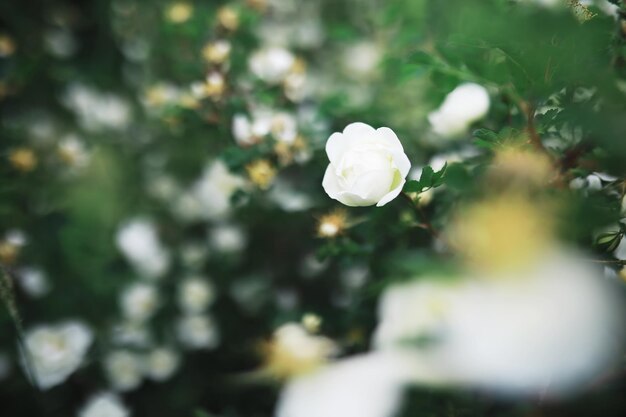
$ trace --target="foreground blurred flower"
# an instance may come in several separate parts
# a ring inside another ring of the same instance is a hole
[[[276,330],[271,341],[264,346],[266,361],[266,369],[272,376],[280,378],[288,378],[311,372],[325,363],[333,355],[337,352],[337,348],[333,341],[325,337],[310,334],[304,327],[296,323],[287,323]]]
[[[281,417],[392,417],[399,407],[404,385],[418,373],[410,356],[379,352],[366,355],[362,355],[330,365],[317,372],[295,379],[288,384],[281,394],[275,415]]]
[[[34,377],[40,389],[48,389],[61,383],[80,366],[92,342],[93,336],[92,331],[81,322],[71,321],[55,326],[39,326],[27,332],[25,336],[25,343],[28,350],[28,355],[26,359],[33,368]]]
[[[392,130],[386,127],[376,129],[364,123],[352,123],[346,127],[342,133],[332,133],[326,145],[326,150],[330,163],[324,175],[323,186],[329,196],[348,206],[369,206],[375,204],[380,207],[397,197],[401,192],[411,165],[398,138]]]
[[[142,218],[136,218],[123,225],[118,231],[116,238],[116,244],[119,249],[139,273],[150,278],[159,278],[165,273],[169,267],[171,258],[169,252],[160,244],[155,227],[152,222]]]
[[[389,288],[383,297],[380,310],[380,323],[374,338],[377,347],[383,349],[413,346],[416,359],[431,368],[431,372],[415,379],[416,383],[462,385],[481,388],[509,395],[535,395],[547,391],[554,396],[563,395],[582,387],[600,373],[617,358],[623,334],[623,314],[620,301],[610,283],[602,279],[601,273],[582,261],[580,255],[555,248],[546,251],[530,265],[522,269],[491,272],[492,277],[470,275],[456,282],[422,280]]]
[[[428,115],[428,119],[434,132],[441,136],[450,138],[460,136],[468,130],[471,124],[483,118],[488,112],[490,105],[490,99],[487,90],[478,84],[468,83],[460,85],[447,95],[444,101],[439,108]]]
[[[123,404],[117,395],[109,392],[104,392],[91,397],[85,405],[78,413],[78,417],[128,417],[130,414],[127,408]]]

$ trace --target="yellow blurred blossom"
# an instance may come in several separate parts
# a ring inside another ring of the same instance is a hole
[[[450,242],[464,257],[471,266],[487,271],[499,271],[524,267],[533,263],[553,242],[554,220],[551,207],[539,201],[533,201],[519,193],[504,193],[463,207],[458,213],[449,231]]]
[[[508,180],[513,179],[518,180],[530,185],[540,185],[548,183],[555,175],[555,171],[551,162],[548,156],[533,149],[512,145],[514,146],[505,146],[497,150],[491,166],[490,171],[492,178],[497,180],[503,178]]]
[[[5,241],[0,241],[0,262],[4,264],[10,264],[14,263],[18,255],[19,251],[19,247],[9,242]]]
[[[311,372],[323,365],[336,353],[337,349],[334,341],[322,336],[312,335],[301,325],[294,323],[288,323],[276,329],[271,341],[262,346],[265,359],[265,370],[272,376],[278,378],[290,378]]]
[[[268,160],[264,159],[254,161],[246,166],[246,170],[251,181],[261,189],[267,189],[272,183],[277,173],[275,168],[273,166]]]
[[[343,233],[343,232],[348,226],[348,217],[347,212],[343,209],[337,209],[325,215],[324,215],[318,220],[317,231],[317,236],[324,238],[333,238]]]
[[[33,170],[37,165],[37,158],[35,154],[31,149],[25,148],[18,148],[10,152],[9,156],[9,160],[12,165],[18,170],[24,172],[29,172]]]
[[[322,319],[318,315],[311,313],[307,313],[302,317],[301,322],[305,329],[310,333],[315,333],[319,332],[321,325]]]
[[[225,40],[218,40],[206,44],[202,51],[202,55],[205,60],[210,63],[215,64],[221,64],[225,62],[228,58],[230,54],[231,48],[231,43]]]
[[[190,19],[193,13],[193,7],[190,3],[182,1],[178,1],[180,2],[175,2],[169,5],[165,11],[165,15],[168,21],[179,24],[179,23],[183,23]]]
[[[222,6],[218,11],[217,15],[217,19],[220,25],[226,29],[230,31],[235,31],[239,26],[239,14],[236,10],[231,7],[227,6]]]
[[[13,40],[10,36],[4,34],[0,34],[0,57],[6,57],[10,56],[15,52],[16,48],[16,46]]]
[[[264,12],[267,8],[268,4],[267,5],[268,1],[266,0],[247,0],[246,3],[248,6],[260,12]]]

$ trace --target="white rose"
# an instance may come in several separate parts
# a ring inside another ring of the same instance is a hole
[[[454,137],[459,136],[466,132],[471,124],[483,118],[488,112],[490,105],[490,99],[487,90],[483,87],[477,84],[471,83],[466,83],[460,85],[447,95],[444,101],[439,108],[428,115],[428,119],[434,132],[438,135],[445,137]]]
[[[346,127],[342,133],[333,133],[328,140],[326,146],[326,151],[330,161],[323,180],[323,187],[329,196],[348,206],[369,206],[375,204],[380,207],[392,200],[400,194],[411,165],[396,134],[390,128],[384,127],[377,129],[363,123],[352,123]]]

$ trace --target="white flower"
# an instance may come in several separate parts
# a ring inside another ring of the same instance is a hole
[[[152,336],[149,331],[149,330],[144,322],[130,321],[116,323],[112,328],[112,340],[115,344],[141,347],[145,347],[152,344]]]
[[[281,417],[392,417],[399,407],[402,396],[402,388],[416,373],[410,356],[381,352],[354,357],[326,367],[319,371],[296,379],[289,383],[281,394],[275,415]]]
[[[153,223],[146,219],[136,218],[123,225],[118,231],[116,238],[116,244],[120,250],[140,274],[150,278],[156,278],[160,277],[167,272],[170,264],[170,255],[167,251],[161,244],[159,240]]]
[[[235,140],[240,146],[249,146],[258,143],[271,133],[273,137],[276,141],[289,144],[294,142],[298,134],[296,117],[289,113],[280,111],[275,111],[261,107],[251,111],[251,118],[241,114],[236,114],[233,119],[232,129]]]
[[[229,224],[221,224],[214,227],[209,234],[209,240],[213,248],[219,252],[228,253],[235,253],[241,251],[245,246],[247,242],[247,239],[245,234],[241,227]]]
[[[144,283],[136,283],[125,290],[121,296],[121,307],[125,317],[132,322],[142,323],[152,316],[158,306],[159,298],[156,288],[152,285]]]
[[[183,317],[179,320],[177,326],[178,336],[181,343],[189,348],[196,349],[200,349],[205,348],[209,349],[217,346],[219,342],[219,335],[218,330],[212,318],[207,315],[192,315]]]
[[[180,358],[176,351],[164,347],[153,349],[146,357],[145,362],[146,369],[145,370],[147,376],[156,381],[164,381],[170,378],[176,371],[180,363]]]
[[[30,296],[34,298],[39,298],[44,296],[49,293],[51,287],[48,279],[45,273],[41,270],[37,268],[23,268],[18,275],[18,281],[23,290]]]
[[[204,279],[200,278],[189,278],[182,282],[179,288],[178,299],[181,309],[188,313],[198,313],[202,312],[213,302],[215,295],[212,285]]]
[[[78,417],[128,417],[130,414],[127,408],[123,404],[117,395],[109,392],[103,392],[91,397],[83,408],[78,412]]]
[[[131,115],[131,109],[129,104],[124,100],[118,96],[110,93],[102,93],[81,84],[73,83],[68,88],[62,100],[66,106],[76,113],[81,124],[86,130],[94,132],[106,129],[123,129],[130,123]]]
[[[298,190],[289,183],[279,178],[280,179],[275,180],[274,184],[268,194],[269,198],[279,207],[286,212],[295,212],[307,210],[313,206],[313,203],[308,195]]]
[[[421,337],[430,341],[424,349],[415,349],[416,359],[433,368],[432,372],[416,378],[416,382],[461,384],[509,394],[534,395],[547,389],[554,395],[566,394],[582,386],[599,373],[614,359],[619,351],[623,325],[620,302],[609,282],[604,280],[600,272],[593,269],[575,253],[550,252],[536,263],[521,270],[497,273],[493,276],[467,279],[452,283],[422,281],[393,288],[385,295],[381,308],[381,322],[375,334],[376,346],[384,349]]]
[[[207,219],[214,219],[226,217],[231,207],[230,200],[235,191],[241,188],[245,185],[245,181],[239,176],[232,174],[224,163],[220,160],[216,160],[207,166],[204,170],[201,177],[192,187],[192,194],[199,204],[200,211],[200,218]]]
[[[428,119],[434,132],[438,135],[444,137],[451,138],[459,136],[465,133],[469,128],[471,124],[483,118],[488,112],[490,105],[490,100],[489,95],[486,89],[478,84],[470,83],[466,83],[460,85],[447,95],[444,101],[439,108],[428,115]]]
[[[326,150],[330,163],[324,175],[323,186],[329,196],[348,206],[369,206],[375,204],[380,207],[397,197],[401,192],[411,165],[398,138],[392,130],[386,127],[376,129],[364,123],[352,123],[346,127],[342,133],[333,133],[327,141]]]
[[[318,366],[337,353],[337,347],[333,341],[326,337],[311,334],[301,325],[297,323],[286,323],[275,330],[273,335],[271,353],[269,360],[269,367],[275,366],[277,372],[284,372],[289,375],[309,371],[314,367]]]
[[[54,326],[39,326],[27,332],[25,338],[25,343],[28,350],[28,362],[32,366],[35,380],[41,389],[48,389],[61,383],[80,366],[92,342],[93,336],[92,331],[81,322],[71,321]]]
[[[250,70],[256,77],[269,84],[277,84],[283,81],[289,72],[295,62],[295,58],[291,52],[286,49],[279,47],[268,47],[255,51],[249,59],[249,66]]]
[[[380,47],[376,44],[370,41],[362,41],[347,48],[343,55],[343,65],[349,76],[356,79],[366,79],[370,78],[377,68],[378,65],[382,56]]]
[[[110,353],[104,360],[104,367],[110,382],[112,386],[115,390],[124,391],[132,390],[140,385],[142,381],[143,362],[140,356],[130,351],[124,350],[118,350]]]
[[[70,134],[63,138],[58,145],[58,152],[62,159],[72,167],[79,168],[85,167],[89,163],[91,155],[86,149],[84,144],[76,135]]]

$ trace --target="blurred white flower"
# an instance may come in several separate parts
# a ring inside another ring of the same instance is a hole
[[[323,184],[324,189],[330,197],[348,206],[383,206],[398,196],[401,192],[411,165],[398,138],[392,130],[386,127],[376,129],[364,123],[352,123],[346,127],[342,133],[332,133],[326,144],[326,150],[330,163],[324,175]]]
[[[219,335],[217,327],[212,318],[207,315],[188,315],[179,319],[177,326],[178,337],[181,343],[185,346],[192,349],[210,349],[216,347],[219,343]]]
[[[187,268],[194,269],[199,269],[207,258],[209,254],[208,246],[206,244],[198,242],[190,242],[183,245],[180,251],[180,256],[183,263]]]
[[[154,349],[150,352],[145,359],[145,365],[146,367],[145,372],[148,377],[156,381],[164,381],[170,378],[178,369],[180,362],[180,357],[177,352],[172,349],[164,347]]]
[[[117,350],[108,354],[104,360],[104,367],[109,380],[113,389],[120,391],[128,391],[136,388],[141,384],[144,366],[143,365],[142,357],[137,354],[127,350]]]
[[[135,283],[122,292],[120,300],[121,308],[125,318],[132,322],[140,323],[145,321],[153,315],[159,303],[159,295],[156,288],[152,285],[145,283]]]
[[[100,131],[106,129],[123,129],[129,125],[131,118],[131,108],[128,102],[116,95],[111,93],[102,93],[95,90],[90,87],[77,83],[70,84],[62,98],[63,103],[76,114],[83,128],[92,132]]]
[[[432,372],[415,379],[419,383],[445,383],[478,387],[510,395],[538,394],[548,389],[551,395],[563,395],[582,387],[617,357],[623,332],[622,307],[609,282],[603,279],[601,272],[590,267],[575,253],[548,253],[535,264],[520,270],[496,273],[492,276],[465,279],[454,283],[420,281],[389,289],[382,300],[380,323],[374,338],[377,347],[386,349],[398,344],[406,344],[422,336],[427,344],[423,349],[415,348],[416,359],[433,368]]]
[[[319,371],[293,380],[282,390],[277,407],[276,417],[392,417],[400,406],[403,387],[417,372],[410,356],[386,352],[378,352],[346,359],[323,368]]]
[[[341,275],[341,279],[344,285],[349,288],[354,289],[362,288],[365,284],[368,278],[370,273],[369,269],[366,265],[362,264],[354,264],[344,270]]]
[[[112,342],[124,346],[145,347],[152,344],[152,335],[144,322],[128,321],[124,321],[113,326],[112,331]]]
[[[34,298],[39,298],[48,294],[51,288],[49,280],[44,272],[40,269],[31,267],[27,267],[20,270],[17,276],[19,285],[28,295]]]
[[[250,117],[242,114],[235,114],[232,124],[233,135],[237,144],[241,146],[249,146],[260,142],[271,132],[273,112],[269,108],[260,107],[253,110]]]
[[[275,180],[274,184],[268,194],[269,198],[279,207],[286,212],[295,212],[307,210],[313,206],[313,203],[308,195],[298,190],[286,181],[279,178],[280,179]]]
[[[224,218],[228,213],[231,206],[230,199],[234,193],[245,185],[244,179],[237,175],[232,174],[224,163],[220,160],[216,160],[205,168],[199,180],[193,185],[192,190],[193,195],[197,200],[201,209],[200,218],[205,219],[215,219]]]
[[[277,84],[283,81],[292,67],[295,61],[295,57],[291,52],[284,48],[271,46],[260,49],[254,52],[249,59],[249,66],[250,70],[256,77],[269,84]]]
[[[17,229],[11,229],[5,233],[4,241],[13,246],[17,247],[21,247],[25,246],[28,242],[28,238],[25,233],[21,230]]]
[[[93,339],[92,331],[83,323],[76,321],[69,321],[61,324],[48,326],[38,326],[26,332],[25,339],[25,344],[28,351],[26,360],[31,365],[35,380],[41,389],[48,389],[63,382],[81,365]]]
[[[142,275],[151,278],[159,278],[167,272],[170,264],[170,254],[162,245],[158,239],[157,232],[153,223],[146,219],[142,218],[135,218],[124,224],[117,232],[116,241],[117,246],[137,271]]]
[[[85,405],[79,410],[78,417],[129,417],[130,413],[121,401],[117,395],[109,392],[103,392],[91,397]]]
[[[61,139],[58,145],[58,153],[62,160],[70,166],[76,168],[82,168],[88,165],[91,156],[84,144],[76,135],[70,134]]]
[[[342,64],[348,75],[352,78],[360,80],[367,80],[375,73],[382,57],[382,52],[380,48],[376,43],[369,41],[362,41],[350,46],[344,51],[342,58]]]
[[[457,137],[465,133],[473,123],[481,119],[487,115],[490,105],[490,100],[489,95],[486,89],[480,85],[472,83],[466,83],[460,85],[447,95],[444,101],[439,108],[428,115],[428,119],[431,125],[433,132],[442,137],[451,138]]]
[[[175,179],[170,176],[163,174],[158,175],[150,175],[147,190],[150,195],[158,199],[163,202],[168,202],[174,199],[176,195],[179,191],[179,187]]]
[[[76,39],[70,31],[59,29],[53,29],[44,33],[44,44],[47,51],[52,55],[58,58],[68,58],[75,54],[78,48],[78,45]]]
[[[181,309],[187,313],[202,313],[212,303],[215,297],[215,292],[213,287],[206,279],[197,277],[185,279],[179,286],[178,301]]]
[[[209,241],[211,245],[216,251],[224,253],[234,253],[239,252],[244,249],[247,242],[247,238],[245,233],[241,227],[231,224],[219,224],[212,228],[209,234]]]

